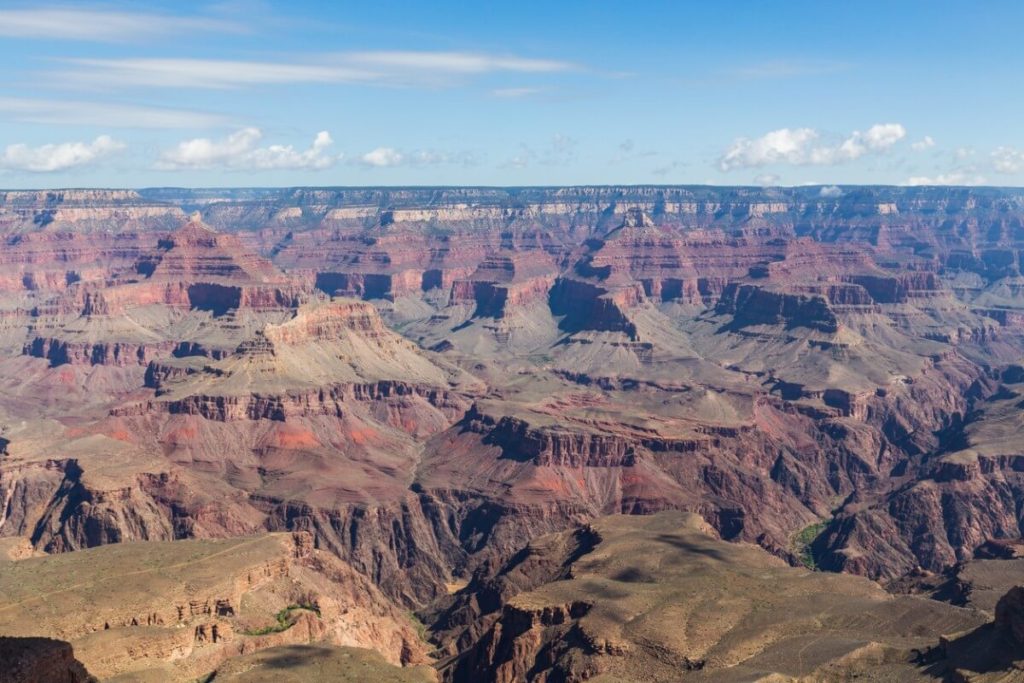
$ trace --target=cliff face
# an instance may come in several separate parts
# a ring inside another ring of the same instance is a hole
[[[153,359],[168,355],[178,344],[171,340],[155,344],[111,342],[71,342],[64,340],[37,337],[23,348],[24,355],[47,359],[54,366],[65,364],[123,366],[140,364],[145,366]]]
[[[731,284],[724,291],[715,312],[732,316],[734,325],[741,328],[751,325],[782,325],[788,328],[797,327],[805,327],[823,332],[837,332],[839,324],[825,297],[771,292],[755,286]]]
[[[180,222],[185,215],[181,208],[173,204],[147,200],[138,192],[130,190],[75,189],[69,190],[0,192],[0,226],[6,231],[32,231],[40,229],[50,232],[70,229],[79,232],[101,232],[112,229],[135,228],[140,225],[151,228],[170,227]]]

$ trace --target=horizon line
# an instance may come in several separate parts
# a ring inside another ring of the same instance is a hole
[[[539,190],[562,189],[645,188],[698,189],[791,190],[828,188],[875,189],[879,188],[909,190],[938,189],[967,190],[1024,190],[1024,185],[922,185],[850,183],[826,183],[787,185],[736,185],[693,183],[613,183],[521,185],[451,184],[428,185],[209,185],[86,186],[16,187],[0,188],[0,193],[21,192],[86,191],[121,190],[140,192],[158,190],[185,190],[198,191],[252,190],[273,191],[303,189],[332,190],[435,190],[458,189],[506,190],[534,189]]]

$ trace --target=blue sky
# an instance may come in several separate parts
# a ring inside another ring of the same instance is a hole
[[[431,185],[440,184],[527,185],[614,183],[760,184],[851,183],[1024,185],[1024,134],[1021,86],[1024,58],[1019,39],[1024,3],[889,0],[841,3],[737,0],[733,2],[280,2],[20,3],[0,0],[0,187],[123,186]]]

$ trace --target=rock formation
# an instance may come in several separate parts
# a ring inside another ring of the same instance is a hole
[[[71,646],[66,642],[40,637],[17,638],[13,637],[0,637],[0,661],[3,665],[0,669],[0,683],[95,683],[96,680],[74,656]]]

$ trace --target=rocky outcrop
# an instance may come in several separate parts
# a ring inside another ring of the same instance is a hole
[[[998,602],[995,609],[995,628],[1011,638],[1024,655],[1024,587],[1016,586],[1006,593]]]
[[[504,318],[516,309],[547,301],[549,292],[555,279],[556,266],[542,253],[505,253],[489,256],[467,279],[453,281],[449,300],[453,303],[472,303],[476,306],[472,317]]]
[[[71,645],[66,642],[47,638],[35,637],[16,638],[12,637],[0,637],[0,662],[4,663],[0,670],[0,683],[96,683],[96,679],[90,675],[82,663],[75,658]]]
[[[91,235],[80,232],[26,232],[7,235],[3,240],[3,248],[0,257],[0,291],[11,293],[57,293],[76,283],[107,283],[115,273],[127,270],[145,250],[155,245],[155,236],[137,233]]]
[[[732,316],[732,326],[739,328],[760,325],[781,325],[787,328],[805,327],[827,333],[835,333],[839,327],[839,322],[824,297],[818,296],[809,296],[772,291],[758,286],[734,283],[726,287],[716,309],[716,314]]]
[[[922,568],[939,573],[974,556],[977,549],[995,540],[1012,541],[1020,538],[1017,500],[1024,492],[1024,462],[1014,456],[986,453],[986,428],[1002,429],[999,423],[1017,412],[1015,395],[1001,398],[998,387],[983,388],[985,380],[979,378],[973,386],[961,384],[959,389],[943,399],[932,377],[931,387],[916,383],[911,393],[923,405],[924,401],[946,401],[946,418],[931,440],[906,445],[908,456],[896,471],[899,477],[890,488],[872,495],[856,494],[844,504],[815,544],[823,567],[890,579]],[[915,440],[921,436],[920,429],[912,426],[920,421],[932,424],[934,419],[918,411],[900,417],[875,399],[868,399],[862,414],[871,422],[880,422],[892,437]],[[1003,449],[1002,431],[996,431],[999,452]],[[935,458],[926,455],[937,451],[946,454]]]
[[[284,281],[284,277],[269,261],[258,256],[245,247],[235,235],[214,232],[202,223],[198,216],[193,216],[190,221],[157,243],[157,248],[153,253],[142,258],[136,264],[136,271],[150,278],[191,282],[201,281],[211,278],[263,283]]]
[[[110,415],[121,417],[150,415],[163,413],[175,415],[197,415],[209,420],[221,422],[264,419],[282,421],[297,417],[326,416],[340,418],[349,414],[350,407],[360,403],[389,402],[400,404],[407,400],[419,400],[450,417],[461,414],[467,405],[466,401],[457,394],[431,387],[388,381],[368,384],[329,385],[305,392],[288,391],[283,394],[264,396],[254,394],[237,396],[213,395],[192,395],[182,399],[163,401],[150,401],[114,409]]]
[[[1011,681],[1018,677],[1024,661],[1024,630],[1021,619],[1024,591],[1020,586],[1014,586],[999,599],[995,607],[995,619],[974,629],[943,636],[937,644],[921,651],[918,661],[929,665],[927,670],[931,675],[954,681]]]
[[[499,567],[486,562],[477,568],[467,586],[456,594],[441,600],[423,613],[432,625],[435,641],[444,644],[446,653],[450,656],[466,650],[476,644],[514,596],[539,587],[546,583],[568,578],[573,561],[593,550],[602,538],[592,526],[586,525],[569,534],[544,536],[533,541]],[[527,614],[527,622],[533,618]],[[586,609],[580,605],[577,610]]]
[[[635,464],[636,453],[629,439],[614,435],[591,434],[532,429],[530,425],[522,420],[505,416],[496,421],[471,410],[466,417],[466,429],[485,433],[481,443],[496,446],[501,449],[501,457],[523,462],[528,462],[535,466],[600,467],[629,467]]]
[[[83,478],[83,470],[76,460],[61,463],[63,477],[34,524],[30,537],[33,544],[46,552],[64,552],[114,543],[151,540],[170,540],[184,535],[177,533],[173,509],[153,493],[150,477],[138,477],[134,484],[105,490],[91,487]]]
[[[264,330],[263,336],[273,344],[294,345],[313,343],[335,341],[350,333],[356,334],[370,342],[383,342],[388,333],[376,310],[371,304],[353,301],[332,301],[323,305],[303,309],[301,314],[282,324],[271,326]]]
[[[613,293],[601,287],[571,278],[558,278],[552,287],[549,300],[551,311],[555,316],[563,316],[561,327],[567,330],[587,330],[621,332],[633,341],[639,337],[636,326],[624,312],[627,308],[640,302],[643,291],[629,290]]]
[[[350,296],[369,300],[382,299],[393,301],[399,297],[416,293],[431,288],[431,278],[421,271],[407,270],[399,273],[389,274],[365,273],[345,273],[325,272],[317,273],[315,282],[318,289],[332,296]]]
[[[38,337],[22,349],[25,355],[47,359],[53,367],[66,364],[77,365],[100,365],[124,367],[134,365],[147,365],[155,359],[169,355],[179,344],[173,341],[160,342],[153,344],[118,342],[74,342],[58,339]]]
[[[850,282],[864,288],[875,302],[886,304],[904,303],[912,297],[927,296],[935,293],[942,288],[936,274],[932,272],[902,273],[894,276],[853,275],[845,278]]]

